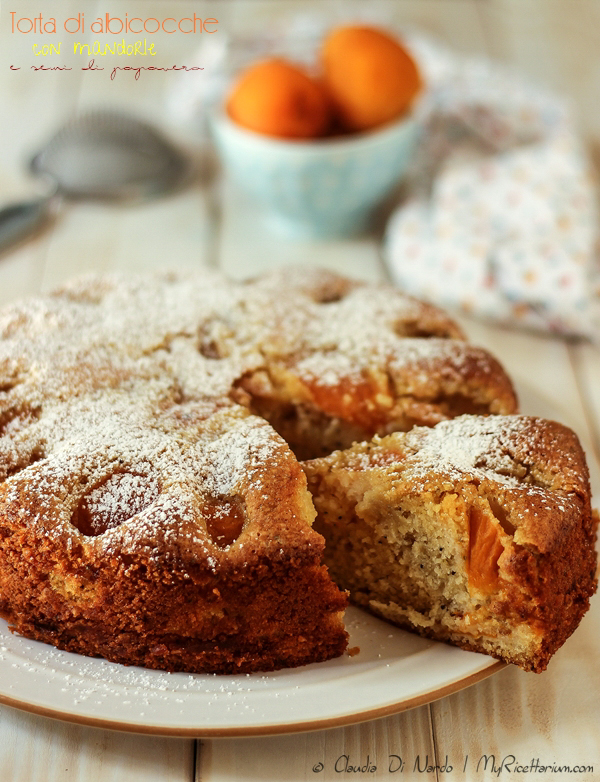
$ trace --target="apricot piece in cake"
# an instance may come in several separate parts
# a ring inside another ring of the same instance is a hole
[[[469,527],[468,572],[469,588],[485,593],[492,593],[497,586],[499,572],[498,561],[504,549],[501,539],[500,525],[480,508],[474,505],[469,511]]]
[[[576,628],[596,588],[596,519],[591,510],[589,479],[584,455],[575,433],[557,423],[524,416],[481,416],[465,415],[429,428],[421,427],[364,442],[303,464],[318,514],[314,528],[326,538],[325,561],[338,585],[349,590],[351,600],[385,619],[420,634],[490,655],[532,671],[544,671],[550,658]]]

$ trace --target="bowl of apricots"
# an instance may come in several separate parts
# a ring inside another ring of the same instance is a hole
[[[416,62],[398,39],[379,29],[368,27],[339,27],[330,32],[323,41],[315,68],[311,70],[282,58],[265,59],[251,65],[239,75],[229,90],[225,103],[211,118],[212,133],[222,160],[234,180],[264,207],[270,223],[288,236],[316,238],[344,237],[366,231],[378,206],[397,185],[408,166],[419,134],[420,123],[415,108],[423,91],[423,81]]]

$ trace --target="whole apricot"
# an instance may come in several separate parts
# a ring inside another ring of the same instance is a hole
[[[282,59],[270,59],[256,64],[243,72],[231,91],[226,106],[228,114],[236,123],[259,133],[282,138],[297,139],[308,139],[323,135],[329,127],[331,118],[331,102],[321,83],[312,78],[299,67]]]
[[[416,63],[399,42],[382,31],[368,27],[344,27],[332,31],[323,43],[322,54],[324,80],[340,120],[347,129],[358,131],[373,128],[395,119],[408,109],[422,86],[422,80]]]

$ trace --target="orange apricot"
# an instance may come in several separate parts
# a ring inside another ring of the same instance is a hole
[[[298,67],[282,59],[270,59],[256,64],[244,71],[230,93],[226,106],[229,116],[239,125],[270,136],[293,139],[308,139],[323,135],[328,129],[331,119],[331,103],[322,85]]]
[[[416,64],[410,55],[397,40],[377,29],[366,27],[344,27],[332,31],[326,39],[322,48],[322,58],[325,84],[330,94],[339,117],[346,128],[357,131],[373,128],[395,119],[407,110],[422,86],[422,80]]]
[[[498,582],[499,572],[498,561],[504,549],[501,539],[500,524],[476,506],[471,506],[469,520],[469,539],[468,572],[469,586],[484,593],[490,593],[494,591]]]

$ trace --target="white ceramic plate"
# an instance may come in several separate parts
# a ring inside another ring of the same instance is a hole
[[[3,621],[0,627],[0,702],[69,721],[138,732],[185,736],[231,736],[269,734],[337,726],[382,716],[431,701],[485,677],[504,665],[490,658],[419,638],[388,624],[354,607],[347,612],[346,624],[350,634],[350,646],[360,646],[359,654],[312,665],[265,674],[231,676],[171,674],[120,665],[61,651],[11,634]]]
[[[143,733],[185,736],[238,736],[282,733],[338,726],[380,717],[421,705],[468,686],[504,667],[491,658],[411,635],[356,608],[349,609],[345,619],[350,635],[349,647],[360,646],[360,654],[275,673],[231,676],[172,674],[124,666],[61,651],[11,634],[0,619],[0,702],[37,713],[75,722]],[[523,411],[561,420],[566,416],[549,402],[522,388],[521,396]]]

